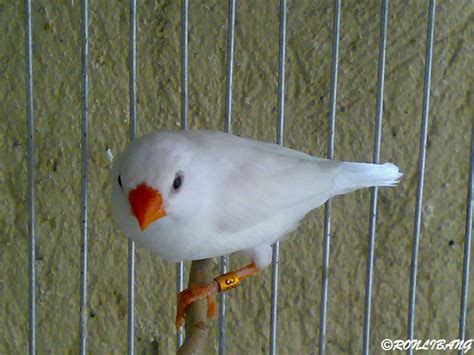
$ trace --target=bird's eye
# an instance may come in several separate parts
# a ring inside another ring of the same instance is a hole
[[[173,188],[176,192],[181,187],[183,180],[183,176],[181,172],[177,173],[175,178],[173,182]]]
[[[122,180],[121,181],[121,177],[119,174],[118,178],[118,182],[119,186],[123,189]]]

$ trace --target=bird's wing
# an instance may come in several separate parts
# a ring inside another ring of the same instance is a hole
[[[214,142],[214,147],[219,153],[219,158],[215,157],[219,170],[214,173],[219,175],[217,193],[215,197],[216,206],[218,210],[216,224],[221,230],[231,233],[238,232],[252,227],[256,224],[265,221],[281,211],[310,204],[311,208],[315,208],[324,202],[331,194],[335,178],[339,171],[340,163],[323,159],[314,158],[305,154],[281,147],[277,145],[234,137],[237,141],[220,145],[219,142]]]

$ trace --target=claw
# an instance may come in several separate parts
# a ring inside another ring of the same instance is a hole
[[[217,306],[216,308],[215,300],[212,299],[211,295],[218,291],[218,285],[214,281],[207,284],[202,284],[194,285],[179,293],[177,299],[177,309],[175,325],[178,330],[183,326],[187,309],[191,304],[204,298],[208,297],[208,317],[215,315]]]

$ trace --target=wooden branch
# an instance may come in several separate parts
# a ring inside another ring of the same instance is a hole
[[[188,355],[192,354],[196,355],[204,353],[207,342],[209,332],[209,328],[207,324],[208,316],[207,318],[208,304],[207,299],[204,299],[192,304],[188,309],[185,322],[186,334],[186,338],[182,346],[178,351],[177,355]],[[195,284],[201,284],[209,282],[212,278],[212,259],[205,259],[203,260],[197,260],[192,262],[188,287]]]

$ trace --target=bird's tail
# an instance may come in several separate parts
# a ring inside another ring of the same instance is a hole
[[[343,194],[362,188],[374,186],[393,186],[397,184],[402,174],[397,166],[391,163],[379,164],[362,163],[342,162],[342,172],[336,177],[335,184],[335,195]]]

